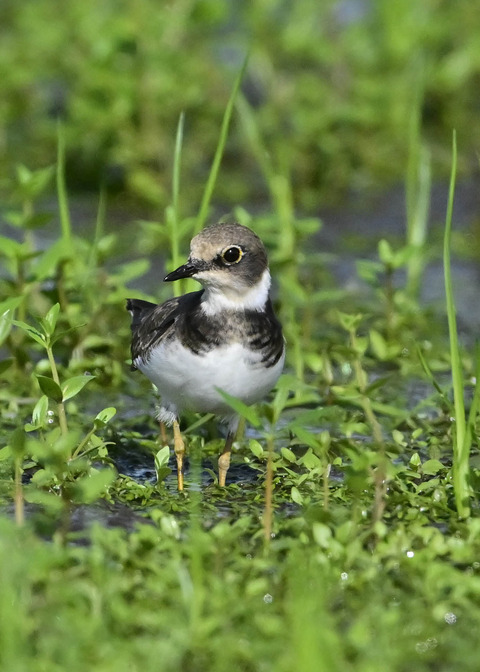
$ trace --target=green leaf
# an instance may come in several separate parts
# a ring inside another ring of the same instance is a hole
[[[12,297],[0,303],[0,344],[4,342],[11,330],[13,319],[15,309],[23,302],[24,298],[22,295],[18,297]]]
[[[384,271],[384,266],[380,262],[367,260],[358,260],[356,263],[357,274],[361,279],[370,284],[377,284],[379,274]]]
[[[14,259],[21,258],[25,249],[23,244],[6,237],[0,235],[0,254],[5,256],[10,259]]]
[[[61,497],[51,492],[47,492],[36,487],[32,488],[25,489],[24,493],[26,502],[42,505],[41,506],[52,512],[58,513],[64,508],[64,503]],[[43,469],[35,473],[35,477],[42,472],[46,475],[47,482],[52,479],[50,473]],[[36,484],[38,482],[36,478],[31,481]]]
[[[400,446],[404,447],[407,445],[405,440],[404,437],[403,433],[396,429],[395,428],[392,432],[392,437],[395,442],[396,443]]]
[[[62,402],[63,396],[62,391],[59,385],[51,378],[40,375],[36,375],[41,390],[48,398],[58,403]]]
[[[14,362],[14,358],[7,358],[1,361],[0,362],[0,375],[4,373]]]
[[[52,220],[52,213],[36,213],[31,216],[27,218],[24,223],[25,228],[30,229],[36,229],[46,225]]]
[[[23,199],[32,200],[38,197],[41,193],[45,191],[51,181],[56,167],[50,166],[33,171],[29,170],[25,165],[17,165],[16,169],[17,175],[17,180],[20,188],[20,192]]]
[[[14,296],[16,297],[11,297],[5,300],[0,303],[0,315],[9,310],[16,309],[24,300],[24,296]]]
[[[291,429],[293,432],[301,442],[314,449],[318,448],[319,442],[317,436],[305,429],[304,427],[292,425]]]
[[[412,468],[417,468],[421,466],[421,459],[418,453],[416,451],[411,457],[409,461],[409,463]]]
[[[295,463],[296,461],[296,457],[292,450],[289,449],[285,447],[281,447],[281,454],[283,458],[287,461],[291,463]]]
[[[257,440],[253,439],[252,438],[249,442],[249,447],[252,453],[258,458],[262,458],[264,455],[264,450],[261,444]]]
[[[342,311],[337,311],[338,320],[343,329],[350,332],[356,330],[362,321],[364,316],[361,314],[354,314],[354,315],[341,312]]]
[[[302,505],[304,500],[303,496],[298,489],[294,485],[291,489],[291,497],[294,502],[300,505]]]
[[[390,245],[387,240],[383,239],[378,242],[378,251],[379,257],[383,264],[387,266],[391,266],[393,262],[393,251]]]
[[[157,480],[157,484],[158,484],[164,481],[166,477],[172,473],[172,470],[168,466],[170,455],[170,450],[169,446],[164,446],[156,453],[154,462]]]
[[[323,465],[320,459],[313,451],[310,446],[307,451],[300,460],[300,463],[304,465],[308,470],[311,470],[319,468]]]
[[[330,544],[332,536],[332,532],[328,526],[322,523],[318,522],[313,522],[312,529],[313,537],[316,543],[321,547],[326,549]]]
[[[47,336],[52,336],[55,330],[56,325],[60,309],[60,304],[56,302],[50,309],[45,316],[41,321],[43,327]]]
[[[95,376],[89,375],[83,375],[79,376],[76,376],[69,379],[62,385],[62,400],[65,401],[75,396],[82,390],[85,385],[95,378]]]
[[[60,262],[70,259],[74,256],[74,250],[71,241],[61,238],[42,253],[34,267],[33,271],[34,277],[38,280],[43,280],[47,278],[55,276]]]
[[[46,346],[45,336],[35,328],[22,321],[16,320],[12,320],[12,324],[16,326],[28,334],[31,338],[44,347]]]
[[[227,393],[223,390],[217,387],[215,388],[222,397],[233,410],[255,427],[258,427],[261,423],[258,415],[254,409],[235,397]]]
[[[312,217],[300,219],[294,220],[295,229],[304,235],[312,235],[318,231],[322,228],[322,219]]]
[[[387,343],[385,339],[377,330],[371,329],[369,333],[370,339],[370,344],[374,353],[378,359],[383,360],[387,358],[388,349],[387,348]]]
[[[146,259],[141,259],[129,262],[122,265],[116,270],[115,275],[121,278],[122,282],[126,283],[137,278],[142,276],[148,271],[150,266],[150,262]]]
[[[426,475],[435,475],[440,472],[445,470],[445,466],[438,460],[434,459],[430,459],[423,463],[422,468],[422,472]]]
[[[113,407],[108,407],[99,412],[95,418],[94,422],[95,430],[103,427],[114,417],[116,413],[116,409]]]
[[[11,433],[9,444],[11,452],[15,460],[20,460],[23,458],[25,451],[25,433],[23,427],[18,427]]]
[[[74,501],[82,503],[91,503],[98,499],[114,481],[116,477],[116,471],[112,468],[108,467],[97,470],[92,468],[88,474],[76,480],[72,490]]]
[[[38,428],[43,427],[46,425],[48,409],[48,398],[46,395],[42,395],[42,396],[38,401],[35,406],[32,413],[32,424],[34,428]]]
[[[170,449],[168,445],[161,448],[155,455],[155,468],[160,468],[168,465],[170,456]]]

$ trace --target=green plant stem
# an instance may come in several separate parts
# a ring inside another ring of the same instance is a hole
[[[180,187],[181,160],[183,141],[185,115],[183,111],[180,115],[177,129],[175,145],[172,188],[173,220],[175,227],[177,227],[180,220],[180,207],[179,203]],[[175,229],[176,236],[172,242],[172,254],[175,264],[179,261],[179,250],[178,233]]]
[[[431,178],[431,159],[429,150],[422,145],[421,136],[422,125],[421,120],[425,86],[425,70],[424,63],[420,62],[415,76],[413,110],[410,116],[409,147],[406,180],[406,202],[407,244],[412,250],[407,262],[407,277],[406,290],[412,300],[417,300],[419,296],[421,279],[425,265],[425,255],[423,249],[426,241],[430,198]]]
[[[70,459],[74,459],[80,455],[84,447],[88,442],[93,434],[96,428],[93,428],[87,432],[87,433],[73,453]],[[85,455],[92,450],[94,450],[94,446],[93,448],[88,449],[83,452],[83,455]]]
[[[18,526],[22,526],[24,523],[24,502],[22,480],[22,460],[15,459],[15,471],[14,482],[15,484],[14,499],[15,521]]]
[[[64,129],[59,121],[58,128],[57,170],[56,172],[57,184],[57,189],[61,228],[63,239],[70,241],[72,236],[72,230],[65,179],[65,146]]]
[[[175,146],[172,185],[172,205],[166,209],[166,220],[169,231],[170,252],[173,268],[177,268],[180,264],[180,233],[179,229],[180,217],[180,207],[179,203],[180,187],[181,156],[182,152],[184,129],[184,123],[185,115],[181,112],[177,128]],[[176,297],[184,293],[184,281],[174,283],[173,291]]]
[[[281,284],[288,287],[301,285],[298,272],[299,265],[298,258],[298,238],[295,226],[295,215],[294,200],[288,168],[285,158],[281,154],[275,165],[272,159],[271,154],[261,136],[253,111],[244,97],[239,94],[237,102],[241,122],[251,150],[261,169],[266,184],[269,190],[271,200],[278,219],[278,227],[282,234],[278,238],[277,258],[283,262]],[[305,368],[304,357],[305,343],[302,337],[304,330],[304,323],[299,319],[297,307],[289,301],[281,304],[281,320],[284,325],[287,340],[289,344],[289,356],[292,362],[297,378],[303,381]],[[295,392],[295,397],[300,393]]]
[[[394,340],[394,317],[395,313],[394,302],[394,294],[395,292],[393,282],[393,276],[394,272],[392,266],[388,265],[386,268],[385,290],[386,312],[386,333],[388,342]]]
[[[102,185],[100,189],[95,228],[94,240],[91,249],[88,261],[88,266],[93,270],[98,266],[99,256],[99,243],[103,235],[105,223],[106,209],[106,188]]]
[[[323,506],[325,510],[329,510],[329,500],[330,494],[329,481],[329,477],[331,469],[331,465],[328,461],[327,456],[325,456],[324,466],[322,475],[323,497]]]
[[[475,434],[475,425],[480,406],[480,343],[477,341],[475,351],[475,387],[468,417],[464,443],[463,444],[459,456],[461,462],[465,461],[468,465],[470,457],[470,450],[473,438]],[[470,486],[469,488],[469,496],[471,493]]]
[[[450,349],[454,402],[455,425],[453,445],[453,480],[456,505],[458,514],[462,519],[470,516],[470,508],[469,504],[470,490],[468,482],[470,447],[466,442],[466,435],[467,425],[465,416],[463,371],[458,340],[458,335],[456,317],[456,311],[451,272],[451,257],[450,253],[452,218],[457,166],[457,155],[456,134],[454,130],[452,142],[452,164],[445,227],[443,257],[446,300],[450,345]]]
[[[202,625],[205,604],[207,597],[207,575],[205,561],[204,543],[205,539],[202,527],[201,502],[201,454],[198,446],[191,446],[191,474],[192,482],[196,483],[197,488],[192,488],[189,493],[189,516],[190,520],[189,537],[190,573],[192,589],[190,604],[190,629],[192,639],[195,645],[198,639],[201,639]]]
[[[63,401],[57,403],[59,421],[61,432],[65,437],[68,433],[68,428],[66,415],[65,408]],[[47,345],[46,348],[47,355],[52,373],[52,377],[59,387],[61,387],[57,368],[52,349],[50,345]]]
[[[386,455],[385,446],[380,424],[377,419],[370,399],[367,394],[367,376],[361,364],[360,356],[357,354],[353,362],[353,366],[357,384],[361,397],[361,404],[368,422],[371,428],[374,441],[377,447],[378,453],[378,464],[373,474],[375,489],[375,497],[372,517],[373,523],[378,522],[382,518],[385,505],[385,498],[387,483],[386,477],[387,473]],[[355,353],[358,353],[357,343],[355,329],[350,330],[350,344]]]
[[[268,549],[271,540],[273,519],[273,452],[274,448],[273,441],[273,437],[269,436],[267,439],[267,459],[265,485],[265,502],[263,519],[264,535],[265,547]]]
[[[244,60],[241,68],[236,78],[232,92],[224,112],[220,134],[213,162],[203,195],[201,204],[196,223],[195,233],[198,233],[204,226],[207,218],[209,206],[217,178],[227,138],[231,118],[235,102],[248,61],[248,53]]]

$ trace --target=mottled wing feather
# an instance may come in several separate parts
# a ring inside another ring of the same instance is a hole
[[[140,360],[147,361],[151,350],[162,341],[175,335],[185,347],[197,354],[205,353],[216,347],[232,342],[239,342],[253,351],[261,353],[261,362],[268,368],[274,366],[282,356],[284,349],[284,341],[281,326],[274,314],[270,299],[263,311],[231,311],[217,315],[206,315],[201,308],[202,290],[171,299],[160,305],[156,305],[142,300],[132,299],[127,300],[127,308],[132,315],[132,343],[131,347],[133,367]]]
[[[192,304],[199,302],[200,296],[204,290],[190,293],[180,297],[170,299],[159,305],[137,299],[127,299],[127,308],[132,316],[132,338],[131,349],[133,368],[135,368],[135,361],[148,359],[150,350],[171,334],[173,326],[176,320],[184,311],[188,312]]]

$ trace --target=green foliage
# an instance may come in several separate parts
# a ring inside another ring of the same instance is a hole
[[[334,11],[326,5],[261,3],[237,11],[242,22],[254,21],[257,36],[244,77],[270,72],[263,84],[272,99],[257,108],[236,92],[243,74],[238,66],[236,85],[224,88],[210,54],[194,48],[202,43],[198,36],[180,53],[194,26],[218,26],[230,9],[214,2],[178,3],[150,14],[147,0],[128,5],[68,5],[71,46],[58,64],[67,82],[93,59],[95,67],[68,91],[69,120],[56,128],[59,230],[43,205],[55,169],[18,167],[10,185],[7,218],[14,235],[1,237],[0,305],[1,387],[0,497],[8,506],[13,501],[15,527],[6,508],[0,518],[0,667],[10,670],[159,670],[237,670],[420,670],[478,669],[477,652],[479,524],[476,517],[480,462],[478,446],[479,358],[460,348],[455,328],[447,341],[442,318],[419,304],[419,284],[430,255],[425,252],[429,173],[420,131],[420,106],[432,84],[417,83],[416,116],[410,131],[405,241],[380,240],[376,258],[359,260],[355,289],[339,288],[328,269],[340,256],[318,252],[319,219],[297,216],[298,203],[316,204],[315,180],[298,184],[309,173],[322,139],[328,172],[337,160],[336,185],[349,175],[350,158],[339,150],[338,118],[325,81],[320,91],[311,83],[320,63],[332,74],[335,54],[347,54],[351,72],[363,75],[347,87],[358,104],[353,118],[350,101],[340,105],[342,133],[353,148],[359,131],[377,124],[379,137],[406,124],[391,101],[405,105],[404,79],[393,77],[391,90],[378,91],[372,65],[383,55],[383,76],[396,70],[410,52],[412,36],[445,36],[440,26],[427,22],[438,9],[380,2],[334,37],[321,33],[333,51],[320,47],[313,19]],[[253,187],[230,178],[245,167],[244,144],[266,186],[273,211],[253,216],[246,207],[234,209],[235,219],[256,229],[269,248],[272,269],[279,286],[274,298],[287,337],[287,370],[268,401],[252,408],[225,394],[226,400],[251,426],[233,445],[232,471],[242,473],[222,490],[210,476],[222,442],[212,431],[210,418],[186,417],[190,463],[184,493],[176,493],[168,435],[159,441],[156,420],[144,416],[149,384],[126,373],[129,331],[123,300],[150,266],[144,255],[162,251],[174,267],[182,261],[190,237],[222,194],[251,194]],[[77,120],[96,125],[85,142],[121,136],[123,143],[101,145],[100,161],[123,154],[131,187],[164,214],[108,233],[106,191],[102,188],[95,222],[74,222],[63,169],[79,149],[75,137]],[[152,167],[152,157],[171,155],[170,134],[177,123],[171,193]],[[26,30],[49,2],[8,5],[10,19]],[[179,176],[198,169],[199,154],[216,155],[203,192]],[[191,109],[216,86],[231,97],[226,111],[212,96],[195,117]],[[189,105],[181,116],[173,95],[183,74]],[[56,22],[31,42],[63,44]],[[290,21],[288,31],[271,31],[275,11]],[[393,141],[382,144],[378,165],[397,150]],[[142,479],[131,465],[134,460],[150,465],[150,474]],[[205,132],[193,143],[185,130],[198,123]],[[455,326],[452,286],[447,283],[449,320]],[[235,104],[240,126],[226,134]],[[293,82],[289,63],[305,64]],[[300,114],[286,93],[298,95],[303,106]],[[284,78],[284,93],[272,86],[280,72]],[[49,147],[51,128],[45,127],[41,147]],[[225,120],[220,137],[209,128]],[[160,30],[158,52],[152,49],[153,35]],[[454,375],[454,397],[444,378]],[[370,30],[379,38],[366,50]],[[55,241],[44,250],[39,235]],[[23,58],[30,66],[33,52],[29,46]],[[296,131],[292,143],[285,114]],[[77,523],[81,515],[102,523]],[[376,119],[387,108],[395,118]],[[104,95],[111,101],[107,125]],[[464,21],[464,5],[454,21]],[[156,107],[165,92],[164,109]]]
[[[314,212],[325,197],[404,176],[409,141],[418,131],[429,140],[434,169],[446,171],[445,135],[454,124],[459,130],[465,168],[476,163],[474,151],[479,139],[476,118],[480,61],[478,45],[479,20],[475,5],[462,0],[458,3],[405,1],[375,0],[367,5],[307,0],[284,4],[278,0],[249,3],[184,2],[157,3],[153,0],[68,2],[59,17],[55,0],[4,2],[0,14],[0,55],[3,97],[0,113],[3,168],[14,160],[37,167],[53,163],[56,151],[57,117],[64,121],[70,179],[92,188],[103,175],[113,188],[125,190],[155,207],[165,207],[169,200],[168,184],[173,146],[171,133],[182,111],[186,114],[185,196],[189,209],[199,202],[217,144],[218,132],[235,75],[248,51],[250,57],[243,89],[256,113],[256,123],[274,164],[281,166],[278,184],[292,174],[292,192],[304,211]],[[219,202],[264,201],[268,191],[262,183],[243,132],[235,126],[227,147],[218,194]],[[420,200],[409,199],[409,222],[421,211]],[[410,169],[411,185],[421,183],[421,175]]]

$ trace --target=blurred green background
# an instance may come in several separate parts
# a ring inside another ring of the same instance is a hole
[[[0,159],[3,172],[12,170],[12,163],[22,162],[32,169],[55,162],[58,118],[64,121],[68,151],[67,172],[70,189],[96,190],[103,180],[111,190],[158,208],[169,202],[175,131],[181,111],[186,114],[181,197],[187,209],[198,204],[217,143],[221,120],[235,77],[247,52],[251,55],[241,91],[253,114],[262,152],[267,153],[276,171],[291,182],[296,207],[305,212],[315,212],[320,203],[336,202],[344,196],[402,180],[406,170],[409,130],[417,122],[432,153],[434,176],[444,176],[449,166],[452,127],[457,129],[462,174],[477,170],[480,139],[480,3],[476,0],[257,0],[250,2],[207,0],[85,0],[60,3],[56,0],[3,0],[0,7]],[[237,109],[231,128],[214,200],[226,204],[263,204],[268,197],[258,161]]]

